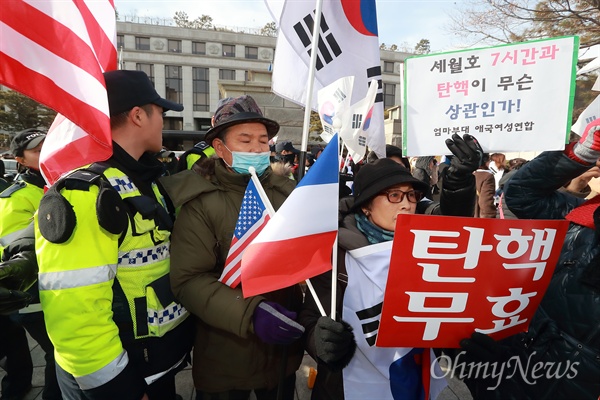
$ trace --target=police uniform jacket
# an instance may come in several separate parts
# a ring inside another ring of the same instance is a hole
[[[167,200],[157,186],[156,179],[163,169],[159,162],[145,153],[138,162],[113,142],[113,155],[99,175],[94,165],[72,173],[54,184],[44,196],[35,222],[36,250],[39,267],[39,290],[48,333],[55,348],[56,361],[63,370],[72,375],[88,399],[140,399],[146,387],[168,371],[184,367],[191,347],[192,332],[187,323],[188,312],[174,299],[169,286],[171,220],[166,208]]]

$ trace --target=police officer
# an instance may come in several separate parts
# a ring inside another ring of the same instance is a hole
[[[182,154],[179,158],[177,166],[177,172],[184,171],[184,170],[193,169],[196,164],[199,167],[200,162],[209,158],[215,154],[215,150],[204,141],[199,141],[201,142],[196,143],[193,147]]]
[[[11,237],[17,237],[20,231],[28,226],[34,214],[37,210],[42,197],[45,182],[39,170],[39,157],[42,145],[46,137],[46,132],[36,129],[27,129],[16,134],[10,143],[11,151],[19,165],[20,174],[16,177],[14,183],[0,194],[0,218],[2,222],[0,226],[0,255],[3,248],[11,242]]]
[[[44,350],[47,363],[45,373],[45,383],[43,399],[61,399],[54,371],[53,349],[46,332],[36,289],[32,288],[30,292],[35,298],[34,303],[17,314],[0,316],[2,326],[0,352],[7,356],[6,370],[7,375],[2,382],[2,399],[20,399],[31,387],[31,383],[33,368],[24,326]],[[10,144],[11,151],[19,165],[20,172],[12,185],[0,194],[0,252],[24,231],[30,223],[43,195],[44,180],[39,171],[39,157],[42,145],[46,136],[45,132],[37,129],[27,129],[16,134]]]
[[[182,154],[179,159],[177,167],[177,172],[187,170],[196,169],[196,172],[201,172],[201,163],[206,162],[211,157],[216,154],[215,151],[206,141],[202,140],[194,145],[193,147]],[[232,97],[228,97],[219,100],[215,113],[215,116],[223,106],[232,100]],[[215,126],[215,118],[214,115],[211,119],[211,126]]]
[[[164,169],[154,155],[162,149],[163,112],[168,110],[183,111],[183,106],[160,97],[145,73],[138,71],[119,70],[104,73],[110,113],[113,154],[106,162],[96,163],[70,173],[55,183],[44,195],[36,219],[35,245],[39,269],[39,290],[49,335],[56,349],[57,376],[65,399],[173,400],[177,398],[175,391],[175,374],[187,364],[193,334],[187,310],[175,301],[169,287],[171,211],[168,200],[156,182]]]

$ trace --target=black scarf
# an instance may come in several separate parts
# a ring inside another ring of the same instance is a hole
[[[154,197],[151,184],[157,182],[157,178],[164,174],[163,164],[155,157],[149,153],[144,153],[139,160],[136,160],[120,146],[115,142],[113,142],[113,154],[108,161],[109,164],[123,171],[134,183],[138,188],[142,194]]]
[[[25,172],[19,175],[19,179],[20,179],[28,183],[36,186],[43,189],[46,184],[46,183],[40,171],[28,168]]]

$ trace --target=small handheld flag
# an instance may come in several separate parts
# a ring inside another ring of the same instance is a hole
[[[238,219],[227,258],[225,264],[224,270],[219,281],[229,286],[234,288],[238,286],[240,282],[242,255],[250,243],[260,232],[270,219],[265,204],[267,200],[263,201],[260,194],[255,185],[253,180],[250,180],[244,195]]]

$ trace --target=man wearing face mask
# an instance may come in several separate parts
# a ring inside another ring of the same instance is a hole
[[[296,156],[301,152],[295,148],[291,142],[285,141],[286,142],[276,143],[276,149],[277,155],[280,160],[293,166],[297,165],[296,164]]]
[[[171,285],[176,296],[195,317],[197,330],[194,350],[193,377],[198,399],[247,399],[253,391],[258,399],[274,399],[280,389],[284,399],[294,399],[295,373],[301,362],[303,354],[301,340],[303,329],[295,320],[302,301],[301,291],[298,285],[274,292],[244,299],[240,286],[232,288],[218,281],[227,256],[247,185],[251,178],[248,168],[254,166],[265,191],[274,208],[278,209],[293,189],[295,183],[287,177],[274,174],[270,166],[269,140],[279,131],[279,124],[264,117],[259,107],[250,96],[242,96],[231,100],[215,112],[215,123],[204,138],[215,149],[216,155],[201,171],[184,171],[162,180],[175,206],[181,208],[175,223],[171,244]]]

